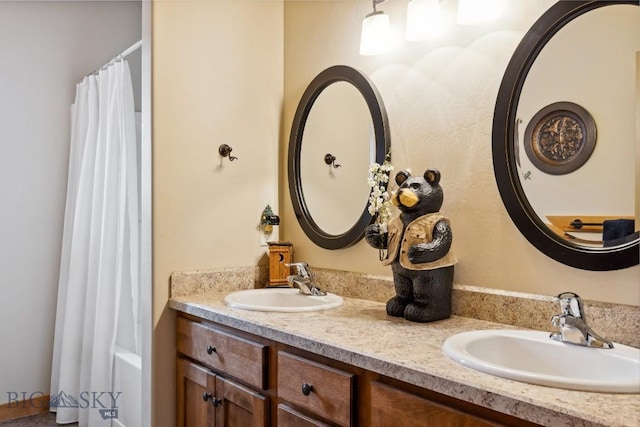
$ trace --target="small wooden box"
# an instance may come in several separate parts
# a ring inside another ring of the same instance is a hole
[[[291,274],[289,268],[285,264],[293,262],[293,247],[291,243],[287,242],[273,242],[269,244],[269,282],[267,286],[290,286],[287,281],[287,277]]]

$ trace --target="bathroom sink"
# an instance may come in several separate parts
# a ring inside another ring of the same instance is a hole
[[[230,307],[247,310],[262,311],[285,312],[305,312],[331,309],[343,305],[343,300],[340,296],[329,293],[324,296],[302,295],[298,289],[284,288],[266,288],[264,289],[253,289],[234,292],[224,297],[223,302]]]
[[[614,343],[614,349],[593,348],[551,340],[548,332],[512,330],[477,330],[454,335],[445,340],[442,348],[444,353],[453,360],[465,366],[493,375],[518,381],[534,384],[574,390],[616,393],[640,393],[640,349]]]

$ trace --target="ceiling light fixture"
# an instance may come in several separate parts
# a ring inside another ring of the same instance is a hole
[[[446,21],[440,5],[447,0],[409,0],[407,7],[407,16],[405,38],[409,41],[416,41],[436,38],[444,33]],[[362,25],[360,48],[360,54],[366,56],[382,54],[392,49],[393,41],[389,16],[382,11],[378,11],[375,7],[387,0],[372,0],[373,12],[366,15]],[[472,25],[484,23],[499,16],[502,10],[502,0],[458,0],[457,22],[461,25]]]
[[[360,54],[365,56],[376,55],[389,51],[392,44],[391,30],[389,17],[382,11],[376,11],[376,5],[386,0],[372,0],[373,8],[373,12],[367,15],[362,24],[360,50]]]

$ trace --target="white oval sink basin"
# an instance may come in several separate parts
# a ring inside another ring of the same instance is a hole
[[[339,296],[334,294],[328,293],[324,296],[302,295],[298,289],[284,288],[266,288],[264,289],[254,289],[239,291],[226,295],[223,299],[223,303],[233,308],[258,311],[289,312],[303,312],[325,310],[341,306],[344,300]]]
[[[614,349],[605,349],[593,348],[550,340],[548,332],[511,330],[478,330],[454,335],[445,340],[442,348],[444,353],[453,360],[463,365],[492,375],[528,383],[574,390],[617,393],[640,393],[640,349],[614,343]]]

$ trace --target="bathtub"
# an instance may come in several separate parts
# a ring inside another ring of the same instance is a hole
[[[117,400],[118,414],[113,420],[113,427],[141,427],[141,400],[142,396],[141,385],[141,357],[121,347],[117,346],[114,361],[114,368],[113,391],[120,394]]]

